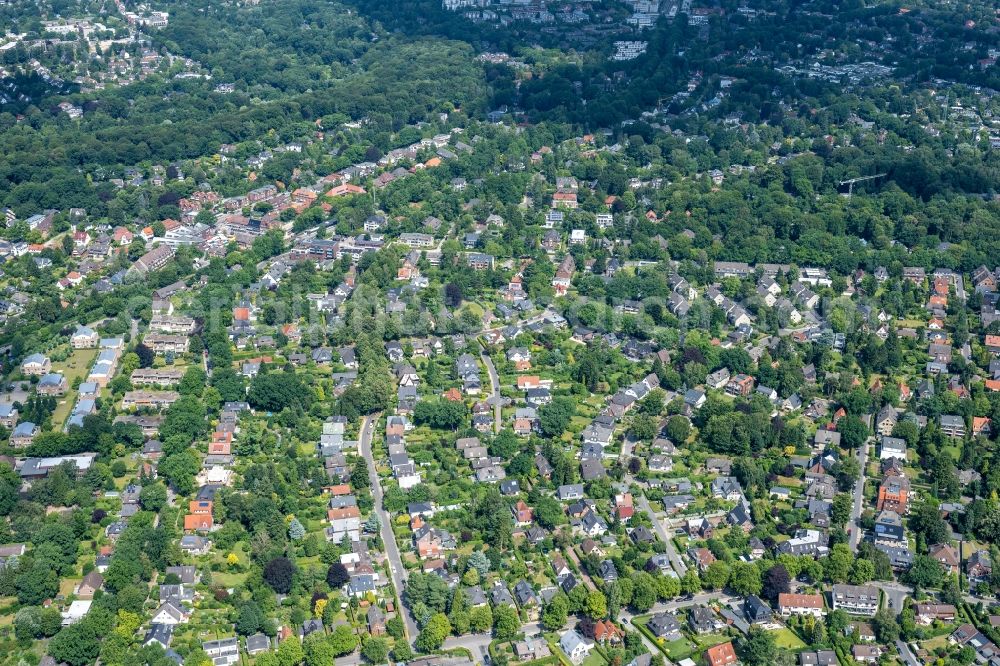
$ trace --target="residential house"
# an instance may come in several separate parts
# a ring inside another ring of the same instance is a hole
[[[931,624],[936,620],[944,622],[954,622],[957,616],[957,611],[954,605],[949,604],[917,603],[915,606],[916,619],[918,624],[927,625]]]
[[[878,645],[859,645],[852,646],[852,655],[855,661],[859,663],[877,663],[883,652],[882,647]]]
[[[831,594],[833,610],[841,609],[850,614],[859,615],[874,616],[880,605],[880,593],[878,588],[868,585],[855,586],[855,585],[838,584],[834,586]]]
[[[697,634],[703,634],[712,633],[720,630],[727,625],[714,611],[704,605],[692,606],[688,612],[688,623],[692,631]]]
[[[680,622],[674,614],[667,612],[662,612],[654,615],[650,618],[646,625],[656,638],[669,642],[683,638]]]
[[[981,549],[973,553],[967,560],[965,565],[966,573],[969,581],[970,589],[982,583],[989,583],[992,575],[992,565],[989,550]]]
[[[761,599],[755,595],[748,595],[744,601],[743,606],[744,614],[749,622],[756,624],[767,624],[772,622],[773,618],[773,613],[770,607]]]
[[[877,511],[888,510],[893,511],[901,515],[905,515],[908,510],[908,504],[910,485],[907,478],[900,476],[887,476],[883,480],[879,488],[876,507]]]
[[[366,616],[369,634],[373,636],[383,636],[386,632],[386,617],[383,611],[376,605],[371,605],[367,611]]]
[[[21,370],[24,375],[31,376],[41,376],[51,372],[51,362],[49,358],[44,355],[39,353],[35,353],[30,355],[24,359],[21,365]]]
[[[559,643],[561,649],[573,664],[582,664],[594,647],[594,644],[586,639],[575,630],[571,629],[562,634]]]
[[[212,662],[214,666],[230,666],[240,661],[239,641],[238,637],[230,637],[228,638],[206,641],[202,643],[202,649]]]
[[[811,615],[818,618],[824,614],[824,605],[823,596],[819,594],[802,594],[780,593],[778,597],[778,608],[781,615],[785,617],[789,617],[793,615]]]
[[[603,645],[620,645],[624,637],[624,632],[609,619],[607,620],[599,620],[594,624],[593,631],[595,641]]]
[[[98,590],[102,589],[104,580],[102,575],[94,569],[86,575],[85,575],[77,587],[76,592],[77,596],[83,599],[92,599]]]
[[[951,545],[944,543],[938,543],[930,547],[927,552],[929,556],[938,561],[947,573],[958,573],[958,567],[959,563],[958,552]]]

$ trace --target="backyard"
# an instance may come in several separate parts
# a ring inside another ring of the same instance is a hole
[[[76,400],[77,392],[73,387],[75,382],[78,378],[82,380],[86,377],[92,363],[98,354],[98,349],[76,349],[65,361],[57,361],[52,364],[52,371],[62,373],[66,380],[68,388],[66,394],[58,400],[57,404],[52,417],[52,424],[54,429],[61,429],[69,415]]]
[[[773,632],[775,639],[775,643],[778,648],[795,651],[803,649],[807,647],[805,643],[792,631],[789,628],[785,627]]]

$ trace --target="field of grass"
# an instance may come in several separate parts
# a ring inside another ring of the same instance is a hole
[[[247,577],[247,573],[223,572],[212,572],[212,582],[226,588],[233,588],[243,583]]]
[[[940,635],[942,636],[937,636],[921,643],[920,646],[928,651],[932,652],[942,647],[947,647],[949,643],[947,635]]]
[[[468,302],[464,305],[463,309],[467,309],[474,313],[478,317],[482,317],[484,311],[482,306],[477,303],[472,302]]]
[[[776,646],[783,649],[792,650],[800,650],[806,648],[806,645],[796,634],[786,627],[773,632]]]
[[[940,450],[943,452],[948,452],[951,456],[953,460],[957,462],[961,457],[961,446],[956,444],[949,444],[942,446]]]
[[[66,597],[72,595],[75,587],[82,580],[78,578],[61,578],[59,585],[59,593]]]

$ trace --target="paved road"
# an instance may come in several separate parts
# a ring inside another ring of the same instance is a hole
[[[888,607],[897,613],[902,610],[904,601],[907,596],[912,596],[913,592],[912,588],[904,584],[891,581],[872,581],[870,584],[884,591]],[[982,597],[979,597],[966,593],[962,598],[969,604],[974,604],[985,601]]]
[[[372,440],[378,415],[373,415],[365,418],[362,424],[360,435],[360,443],[362,454],[368,464],[369,480],[374,501],[374,509],[379,518],[383,547],[389,560],[393,583],[399,600],[398,604],[406,629],[406,633],[411,641],[415,639],[419,631],[409,609],[402,601],[404,586],[404,570],[400,555],[391,526],[390,517],[383,505],[383,492],[380,484],[372,451]]]
[[[481,346],[480,353],[481,358],[487,369],[490,379],[492,387],[492,395],[494,406],[494,434],[500,433],[502,420],[502,409],[499,377],[495,367],[490,357],[486,352],[485,348]]]
[[[917,659],[908,646],[904,641],[897,639],[895,643],[900,654],[907,666],[922,666],[921,662]]]
[[[689,600],[682,599],[669,602],[662,602],[655,605],[651,610],[652,613],[667,611],[674,611],[696,605],[706,604],[711,601],[720,600],[724,603],[729,603],[733,598],[720,591],[703,593],[695,595]]]
[[[664,527],[662,521],[653,510],[644,494],[641,494],[635,499],[640,508],[650,516],[656,532],[665,543],[666,547],[666,553],[675,571],[679,577],[683,577],[688,569],[677,552],[672,539],[672,535],[668,529]]]
[[[850,545],[852,550],[856,552],[860,539],[861,530],[858,524],[861,516],[864,496],[865,474],[868,458],[868,453],[871,440],[867,439],[859,451],[858,455],[860,466],[860,474],[855,486],[853,497],[853,507],[851,517],[849,524],[850,538]]]
[[[451,636],[446,639],[442,647],[447,650],[463,648],[471,652],[473,663],[486,663],[489,645],[493,639],[490,632],[478,634],[468,634],[460,636]],[[539,622],[530,622],[522,625],[521,632],[527,637],[539,636],[544,632]]]
[[[446,650],[451,650],[461,648],[468,650],[472,656],[473,662],[484,663],[483,653],[488,654],[488,647],[492,639],[492,634],[487,632],[482,634],[468,634],[460,636],[449,636],[443,644],[442,648]]]
[[[650,615],[665,612],[673,612],[696,605],[703,605],[716,600],[720,600],[724,603],[729,603],[733,598],[720,591],[706,592],[695,595],[690,599],[679,599],[668,602],[658,602],[648,611],[638,615]],[[636,615],[623,608],[619,615],[620,618],[627,623],[632,623],[633,619]]]
[[[888,608],[899,614],[902,609],[905,598],[912,593],[911,588],[898,583],[887,581],[872,581],[872,585],[878,588],[884,592]]]

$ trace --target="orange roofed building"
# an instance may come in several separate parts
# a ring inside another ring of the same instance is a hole
[[[899,476],[887,476],[883,480],[879,488],[877,503],[877,511],[888,510],[893,511],[901,515],[906,514],[908,510],[908,495],[910,487],[909,481],[905,477]]]
[[[331,509],[328,510],[328,518],[330,521],[351,518],[359,518],[361,514],[357,506],[350,507]]]
[[[212,514],[207,515],[187,515],[184,519],[184,531],[210,531],[214,526]]]
[[[706,658],[709,666],[727,666],[738,663],[738,659],[735,652],[732,642],[728,642],[709,648],[706,652]]]
[[[520,390],[524,390],[534,388],[538,388],[540,385],[540,379],[538,376],[528,375],[517,377],[517,388]]]
[[[613,644],[617,644],[621,642],[624,637],[622,630],[609,620],[600,620],[594,626],[594,639],[598,642],[602,644],[608,643]]]
[[[215,455],[229,455],[231,452],[231,447],[233,436],[231,432],[225,431],[215,431],[212,435],[212,440],[209,445],[209,453]]]
[[[189,514],[184,517],[184,531],[207,531],[212,529],[214,525],[213,516],[213,502],[209,500],[193,500],[189,502]]]

